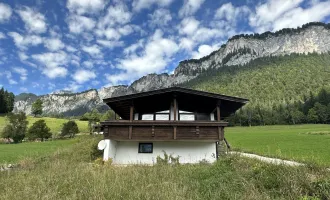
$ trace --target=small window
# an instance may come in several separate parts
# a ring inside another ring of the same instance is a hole
[[[139,143],[139,148],[138,153],[153,153],[153,143]]]
[[[142,120],[153,120],[154,119],[154,115],[152,114],[143,114],[142,116]]]

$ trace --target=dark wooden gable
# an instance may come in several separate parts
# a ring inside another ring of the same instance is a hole
[[[172,103],[174,98],[176,98],[178,105],[178,109],[186,111],[206,113],[211,113],[215,109],[217,104],[220,103],[221,115],[222,117],[226,117],[233,113],[244,105],[248,100],[246,99],[235,97],[206,92],[178,87],[172,87],[168,88],[133,94],[116,97],[106,99],[102,100],[112,109],[123,119],[128,120],[130,117],[130,106],[134,106],[134,113],[151,113],[170,109]]]

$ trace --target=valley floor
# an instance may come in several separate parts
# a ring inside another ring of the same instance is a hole
[[[234,149],[245,152],[255,153],[259,155],[281,158],[307,163],[315,163],[326,166],[330,166],[330,125],[314,124],[308,124],[304,125],[288,125],[268,126],[246,127],[230,127],[225,130],[225,137]]]
[[[222,156],[220,160],[213,164],[178,165],[174,166],[165,165],[116,167],[108,164],[101,165],[91,161],[90,150],[100,139],[87,136],[75,144],[69,145],[46,157],[30,160],[22,160],[18,169],[0,172],[0,195],[2,200],[11,199],[132,199],[246,199],[313,199],[326,199],[330,197],[330,173],[320,167],[296,167],[280,166],[263,163],[256,160],[232,156]]]

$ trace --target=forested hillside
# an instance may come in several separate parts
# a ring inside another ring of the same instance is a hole
[[[250,101],[243,109],[237,112],[235,116],[230,119],[232,123],[246,125],[281,124],[310,123],[307,117],[309,111],[302,110],[301,105],[311,97],[313,98],[320,92],[322,88],[330,88],[330,53],[320,54],[313,53],[306,55],[293,54],[283,56],[269,57],[265,57],[257,59],[244,66],[226,66],[219,69],[211,69],[205,72],[201,75],[185,84],[183,86],[200,90],[248,98]],[[301,116],[296,120],[296,115]],[[319,122],[319,120],[314,121],[312,122]]]

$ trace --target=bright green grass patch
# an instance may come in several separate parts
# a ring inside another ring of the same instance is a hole
[[[73,144],[77,143],[78,139],[67,139],[65,140],[58,140],[42,142],[27,142],[16,144],[0,144],[0,164],[5,163],[10,163],[14,164],[20,160],[27,158],[33,158],[47,155],[55,151],[69,146]]]
[[[244,151],[272,157],[277,157],[294,160],[305,162],[315,162],[319,164],[330,166],[330,135],[322,135],[302,134],[300,133],[317,132],[325,132],[330,130],[330,125],[279,125],[277,126],[242,127],[230,127],[225,129],[225,136],[234,149],[238,149]]]
[[[63,123],[67,122],[69,120],[67,119],[52,118],[48,117],[37,118],[29,116],[28,115],[29,126],[33,126],[31,125],[36,121],[41,119],[45,120],[45,121],[47,125],[51,130],[52,133],[54,134],[58,134],[61,130]],[[79,128],[80,132],[84,133],[88,133],[88,122],[84,121],[75,120]],[[2,130],[6,123],[6,117],[2,116],[0,116],[0,131]]]

